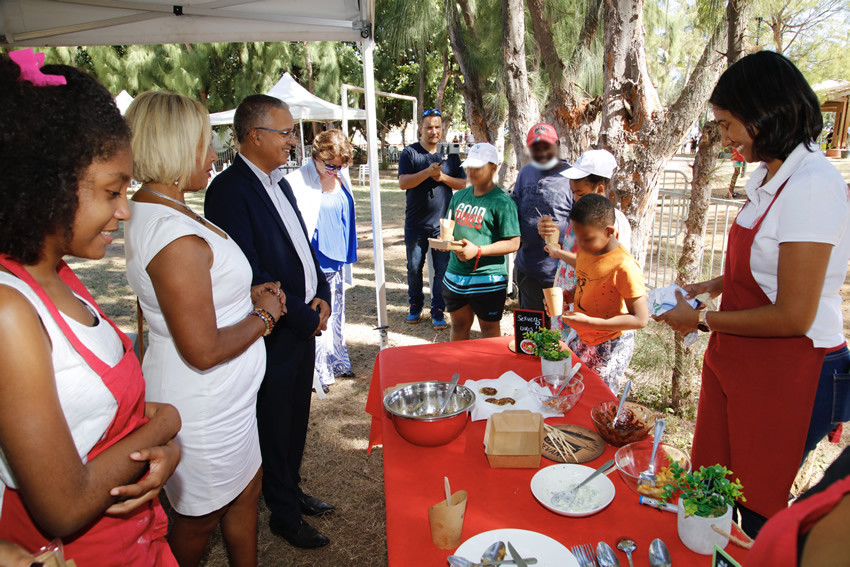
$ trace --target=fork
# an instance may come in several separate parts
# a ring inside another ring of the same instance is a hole
[[[571,549],[572,554],[574,555],[579,562],[581,567],[597,567],[596,558],[595,553],[590,545],[583,544],[575,546]]]

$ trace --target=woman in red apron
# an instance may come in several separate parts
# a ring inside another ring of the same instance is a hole
[[[790,490],[800,464],[824,355],[830,340],[834,318],[830,316],[835,266],[840,266],[847,239],[844,230],[848,220],[847,197],[840,174],[811,146],[823,125],[817,98],[801,74],[784,56],[762,51],[744,58],[724,72],[710,100],[723,135],[723,145],[737,148],[748,162],[763,162],[747,182],[748,201],[730,230],[724,274],[712,281],[686,286],[690,298],[703,293],[722,294],[721,311],[693,311],[681,297],[678,306],[661,317],[675,330],[686,333],[696,328],[712,333],[705,356],[692,456],[694,468],[720,463],[730,468],[743,484],[747,502],[740,508],[744,530],[754,536],[767,518],[787,507]],[[844,255],[841,282],[848,262]]]
[[[179,460],[179,451],[171,441],[179,429],[179,417],[172,406],[145,403],[143,378],[129,339],[108,320],[62,258],[65,254],[94,259],[102,258],[119,221],[129,218],[126,191],[132,169],[128,130],[108,92],[93,79],[70,67],[57,66],[43,69],[31,50],[25,51],[0,60],[0,121],[5,127],[0,143],[0,166],[6,174],[0,179],[0,370],[0,538],[33,553],[57,537],[62,540],[65,556],[82,566],[176,566],[165,540],[167,520],[156,496]],[[79,332],[97,328],[118,363],[108,364],[91,350],[110,351],[79,340]],[[81,453],[84,434],[96,440]],[[106,424],[86,431],[87,424]],[[88,389],[73,391],[77,383]]]

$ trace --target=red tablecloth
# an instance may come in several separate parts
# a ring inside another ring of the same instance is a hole
[[[651,541],[658,536],[667,544],[674,564],[688,567],[711,565],[710,557],[697,555],[685,548],[678,538],[675,514],[660,511],[638,504],[637,497],[622,481],[616,472],[610,475],[617,492],[613,503],[599,514],[586,518],[568,518],[548,512],[533,497],[528,484],[538,469],[490,469],[482,444],[486,421],[470,422],[459,438],[447,445],[433,448],[419,447],[408,443],[398,435],[382,406],[383,390],[399,383],[429,380],[448,380],[455,371],[460,373],[462,383],[469,379],[495,378],[510,369],[527,380],[540,374],[540,360],[529,356],[512,354],[507,347],[508,337],[394,348],[382,351],[377,357],[366,408],[373,417],[370,435],[370,447],[383,443],[388,552],[390,566],[415,565],[442,566],[451,552],[437,549],[431,542],[427,509],[444,498],[443,477],[448,475],[453,491],[464,489],[469,493],[462,539],[493,529],[514,528],[536,531],[547,535],[570,547],[577,544],[594,544],[603,539],[613,546],[618,538],[628,536],[636,541],[638,548],[634,555],[636,566],[647,565],[647,551]],[[599,377],[583,369],[586,391],[579,404],[563,418],[547,420],[553,423],[573,423],[594,429],[589,413],[594,404],[614,397]],[[586,464],[595,468],[614,456],[615,449],[609,446],[600,458]],[[742,563],[747,552],[730,543],[725,550]],[[554,464],[543,457],[541,466]],[[619,558],[625,564],[625,555]]]

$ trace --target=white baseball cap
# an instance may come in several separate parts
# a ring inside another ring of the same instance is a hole
[[[576,162],[569,168],[559,174],[569,179],[581,179],[586,177],[591,174],[609,179],[612,177],[614,171],[617,167],[617,162],[614,156],[606,150],[588,150],[582,154]]]
[[[462,163],[462,167],[466,167],[477,168],[482,167],[488,163],[492,163],[498,165],[499,161],[498,151],[492,144],[486,143],[476,143],[469,151],[466,160]]]

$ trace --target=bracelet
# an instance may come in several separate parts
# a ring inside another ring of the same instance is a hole
[[[265,323],[266,329],[262,336],[266,336],[270,335],[276,325],[276,321],[272,315],[267,310],[260,308],[256,308],[250,312],[249,315],[253,315],[258,317]]]
[[[473,271],[477,270],[482,254],[482,250],[481,246],[478,246],[478,248],[475,260]]]

